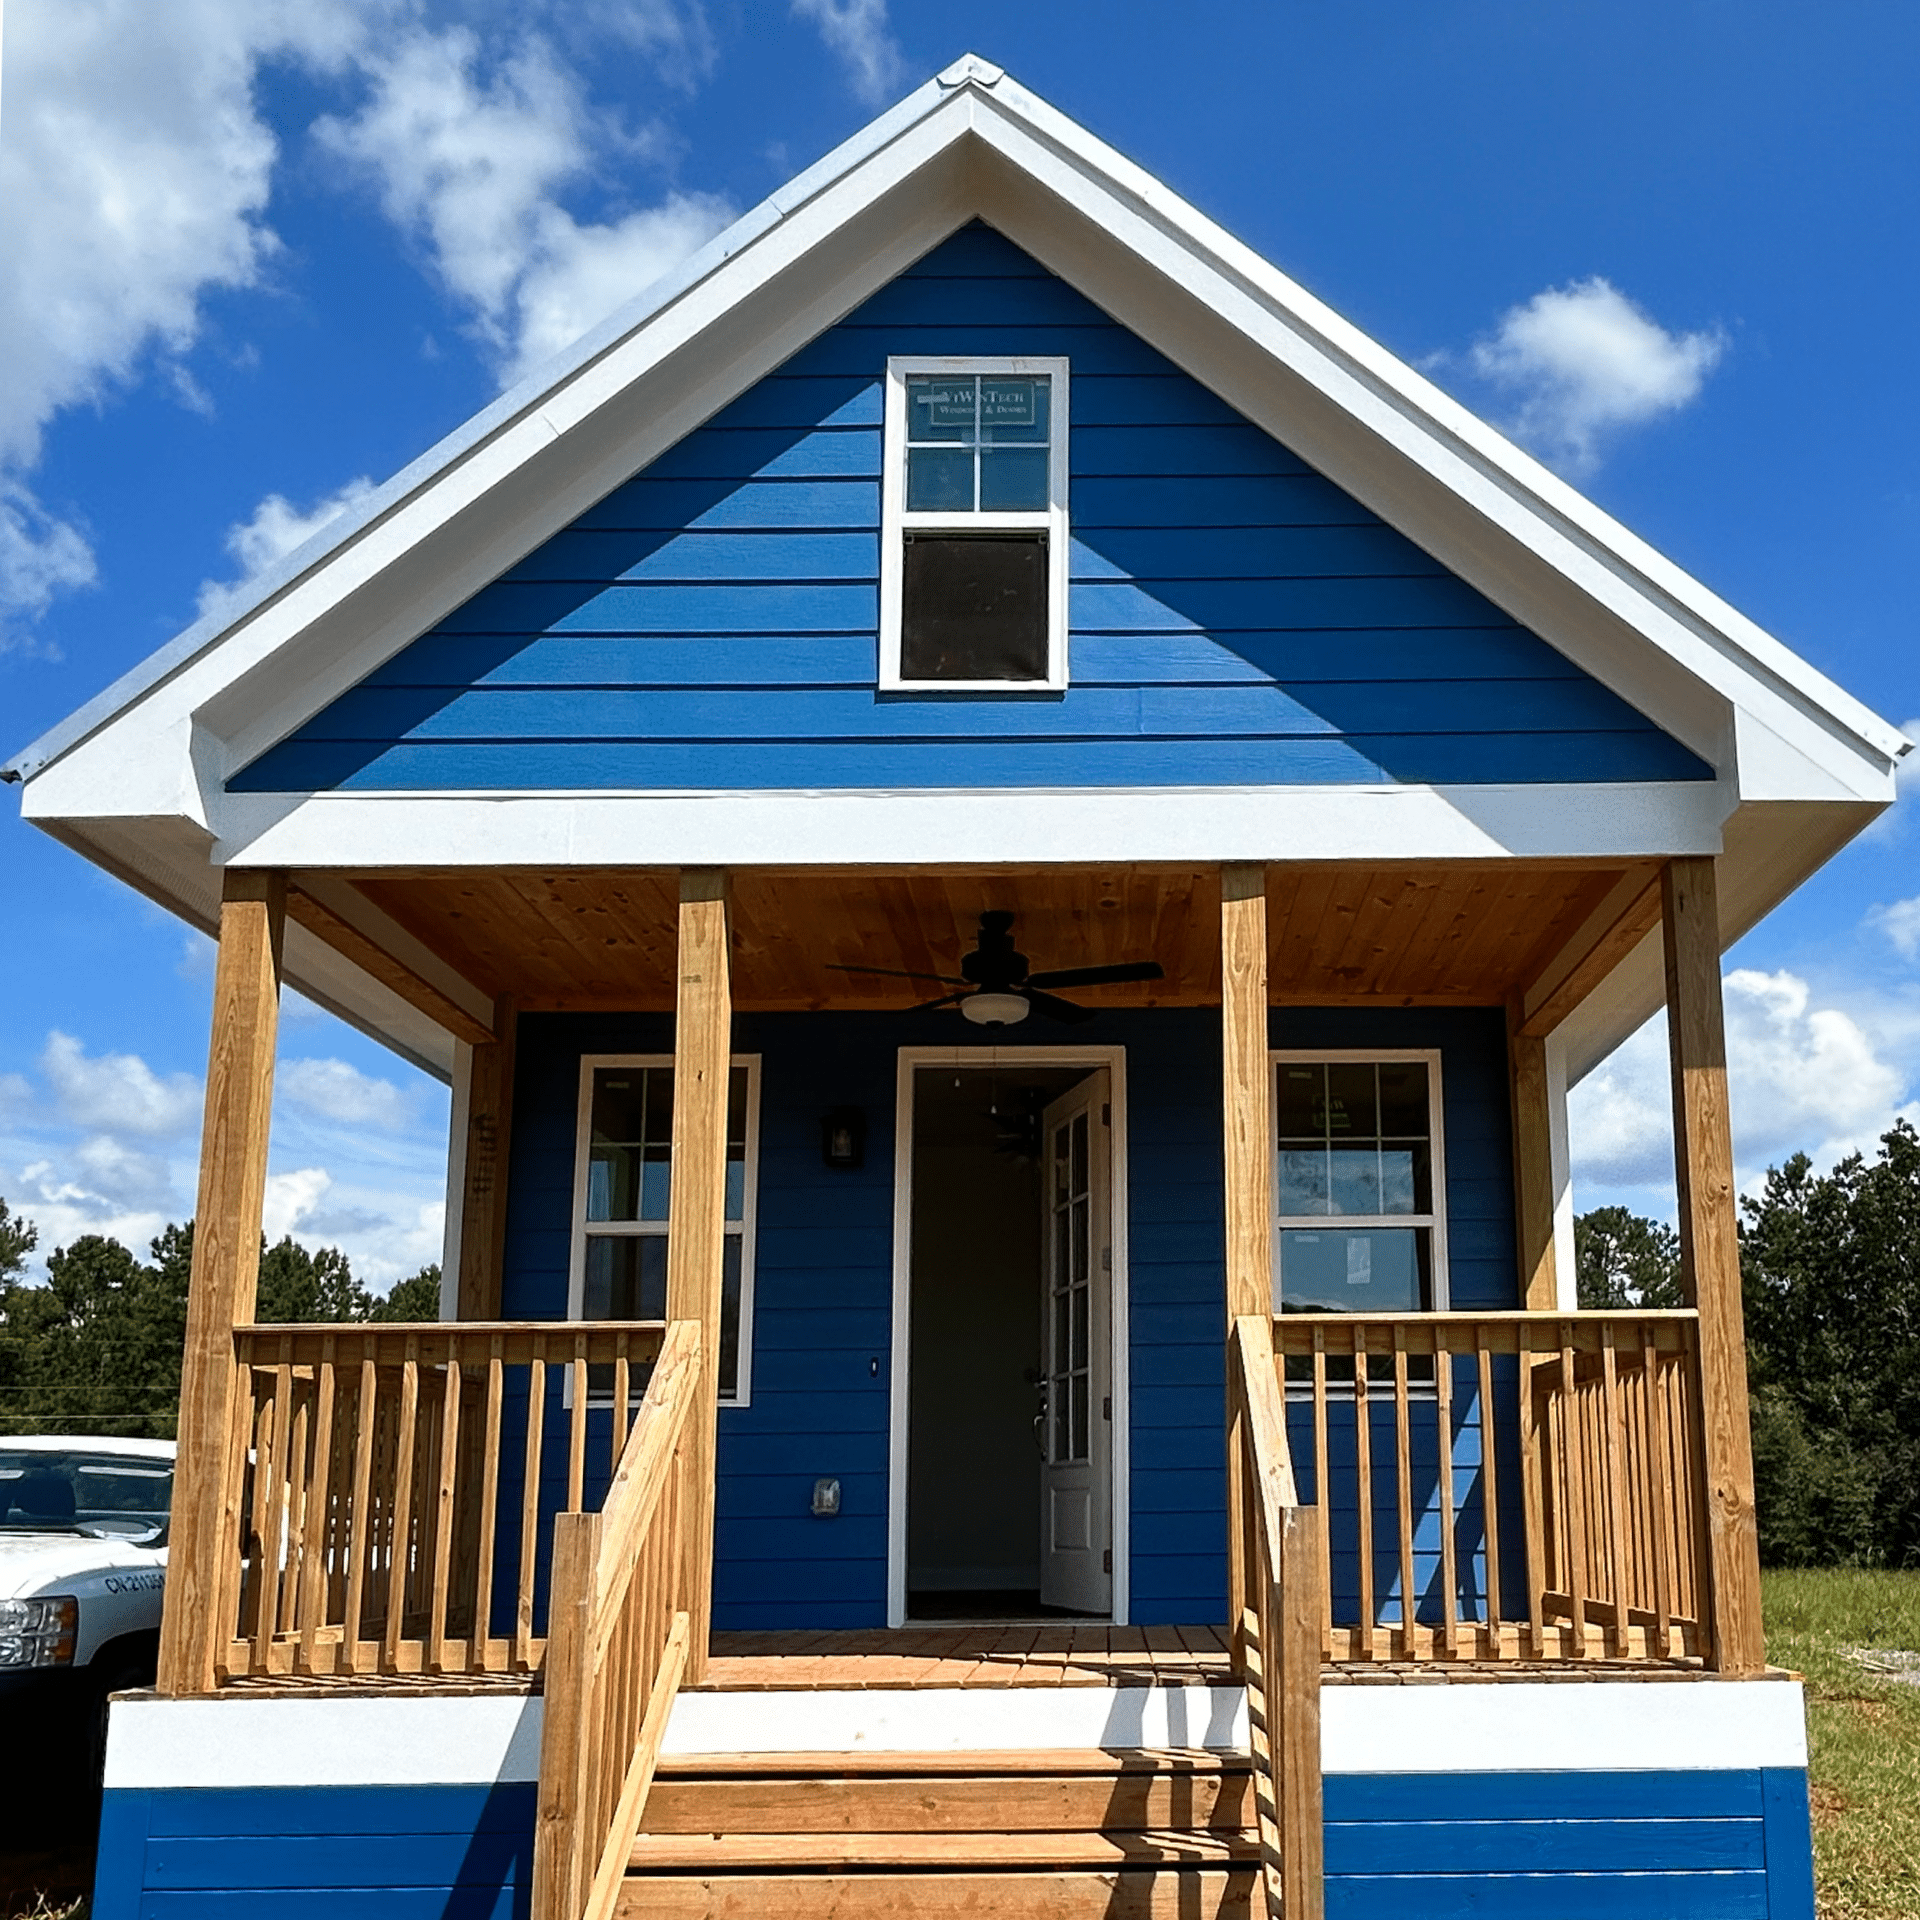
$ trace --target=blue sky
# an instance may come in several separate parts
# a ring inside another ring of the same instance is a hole
[[[1920,534],[1920,364],[1911,348],[1920,225],[1919,13],[1899,4],[1770,5],[1748,0],[1351,0],[1345,5],[920,4],[902,0],[10,0],[0,70],[0,747],[25,743],[379,480],[900,94],[969,48],[1000,62],[1585,485],[1602,504],[1896,723],[1920,716],[1914,630]],[[9,936],[0,944],[0,1192],[55,1244],[94,1229],[137,1243],[190,1209],[211,966],[207,943],[27,827],[0,807]],[[1920,812],[1909,798],[1729,956],[1728,1001],[1742,1178],[1799,1148],[1825,1159],[1870,1141],[1920,1094]],[[438,1254],[445,1092],[332,1019],[296,1002],[284,1022],[268,1224],[345,1248],[380,1286]],[[1578,1200],[1670,1207],[1662,1036],[1649,1029],[1575,1094]]]

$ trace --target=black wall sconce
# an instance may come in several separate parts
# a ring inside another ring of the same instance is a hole
[[[840,1107],[829,1112],[821,1119],[821,1154],[823,1163],[827,1168],[852,1170],[861,1168],[864,1163],[866,1140],[866,1119],[863,1110],[853,1107]]]

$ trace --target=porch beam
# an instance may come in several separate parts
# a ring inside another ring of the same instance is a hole
[[[1662,881],[1641,868],[1628,873],[1606,896],[1562,948],[1520,989],[1514,1027],[1519,1038],[1542,1039],[1555,1030],[1662,921]]]
[[[213,1691],[217,1653],[233,1634],[238,1571],[235,1549],[241,1476],[233,1469],[241,1447],[234,1430],[237,1380],[232,1329],[252,1319],[255,1308],[275,1057],[287,889],[284,872],[228,872],[223,886],[182,1378],[177,1458],[157,1681],[161,1694],[179,1696]]]
[[[1730,1675],[1759,1672],[1765,1666],[1732,1151],[1729,1117],[1715,870],[1711,857],[1683,857],[1667,863],[1661,886],[1683,1291],[1699,1314],[1702,1425],[1709,1533],[1711,1664]]]
[[[723,872],[686,869],[679,884],[675,1051],[667,1273],[668,1320],[694,1320],[700,1324],[702,1376],[688,1428],[688,1498],[682,1520],[691,1633],[685,1683],[696,1684],[705,1675],[710,1643],[721,1303],[725,1242],[726,1128],[731,1055],[731,1016],[728,888]]]
[[[456,1038],[477,1048],[494,1040],[497,1031],[440,986],[431,981],[333,905],[298,884],[288,888],[287,914],[293,921]]]
[[[1230,1339],[1235,1320],[1252,1314],[1270,1322],[1273,1311],[1273,1209],[1271,1147],[1271,1091],[1268,1067],[1268,940],[1265,866],[1238,863],[1221,869],[1221,959],[1226,1332]],[[1236,1414],[1227,1434],[1229,1544],[1228,1565],[1228,1617],[1231,1633],[1237,1640],[1247,1608],[1249,1551],[1241,1484],[1243,1448]]]
[[[1509,1032],[1509,1055],[1517,1243],[1521,1305],[1530,1311],[1553,1312],[1560,1306],[1555,1211],[1557,1198],[1552,1148],[1554,1118],[1545,1039],[1524,1034],[1516,1016]]]
[[[458,1209],[456,1317],[463,1321],[501,1318],[508,1173],[518,1010],[510,996],[495,1001],[492,1038],[471,1047],[468,1061],[460,1187],[453,1199]]]

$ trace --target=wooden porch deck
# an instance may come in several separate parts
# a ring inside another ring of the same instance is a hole
[[[715,1633],[706,1676],[696,1690],[729,1692],[864,1689],[947,1689],[1000,1687],[1238,1685],[1223,1629],[1211,1626],[1120,1627],[1067,1622],[824,1632]]]

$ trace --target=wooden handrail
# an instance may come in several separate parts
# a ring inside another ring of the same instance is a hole
[[[1299,1503],[1271,1325],[1266,1316],[1242,1316],[1234,1322],[1230,1370],[1231,1392],[1242,1456],[1238,1478],[1246,1510],[1240,1532],[1248,1557],[1239,1583],[1247,1604],[1235,1642],[1247,1687],[1265,1906],[1272,1920],[1320,1920],[1324,1913],[1323,1797],[1320,1748],[1321,1594],[1325,1584],[1324,1529],[1320,1508]]]
[[[692,1576],[686,1534],[692,1503],[693,1425],[705,1378],[698,1322],[671,1322],[646,1394],[600,1512],[559,1515],[555,1525],[532,1899],[532,1920],[607,1920],[613,1912],[654,1775],[671,1709],[690,1660]]]

